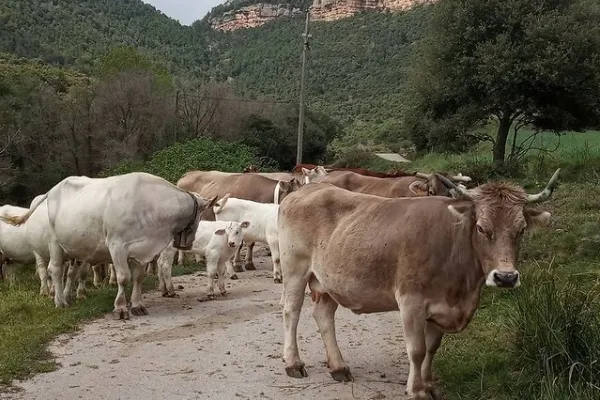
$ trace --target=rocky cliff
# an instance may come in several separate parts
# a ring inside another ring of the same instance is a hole
[[[430,3],[436,0],[313,0],[311,11],[311,20],[331,21],[352,16],[357,13],[370,10],[382,12],[386,11],[391,12],[407,10],[417,4]],[[292,16],[304,13],[300,8],[289,5],[257,3],[226,12],[209,20],[213,29],[224,31],[256,27],[275,19],[285,16]]]

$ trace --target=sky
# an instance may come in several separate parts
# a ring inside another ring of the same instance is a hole
[[[200,19],[206,15],[214,6],[224,2],[224,0],[142,0],[146,3],[150,4],[168,16],[179,21],[181,24],[190,25],[195,21]]]

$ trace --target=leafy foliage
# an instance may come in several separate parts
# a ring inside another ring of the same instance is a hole
[[[219,170],[225,172],[240,172],[250,164],[259,164],[252,148],[242,144],[234,142],[220,141],[203,138],[199,138],[182,143],[178,143],[155,153],[151,159],[145,163],[134,162],[124,163],[107,171],[104,175],[114,175],[137,171],[147,172],[164,178],[174,183],[186,172],[190,170]]]
[[[504,162],[506,144],[510,127],[530,125],[537,129],[554,131],[577,130],[598,126],[600,119],[600,4],[594,1],[580,0],[531,1],[527,0],[479,0],[475,1],[445,0],[433,5],[432,29],[422,46],[414,64],[411,82],[413,109],[406,121],[418,146],[422,148],[439,145],[466,136],[473,125],[486,122],[492,117],[498,121],[498,131],[494,143],[494,160],[498,165]]]
[[[62,66],[73,66],[85,72],[91,72],[97,60],[118,45],[133,45],[140,51],[167,62],[170,70],[202,77],[206,77],[210,54],[208,46],[203,37],[190,27],[181,26],[178,22],[157,11],[153,7],[138,0],[107,1],[85,0],[5,0],[0,3],[0,51],[12,53],[29,58],[40,58],[52,64]]]

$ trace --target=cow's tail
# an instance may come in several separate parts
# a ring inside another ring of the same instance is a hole
[[[215,215],[220,213],[221,212],[230,196],[230,193],[226,193],[224,197],[218,201],[217,202],[213,207],[213,211]]]
[[[34,201],[31,205],[28,212],[23,215],[19,216],[12,216],[0,215],[0,220],[7,223],[15,226],[19,226],[26,222],[33,213],[42,202],[46,200],[48,196],[48,192],[36,200],[38,201]]]

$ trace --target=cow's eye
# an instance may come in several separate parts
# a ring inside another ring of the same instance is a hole
[[[521,237],[524,233],[525,232],[525,228],[522,228],[519,232],[517,236],[517,237]]]
[[[489,239],[491,240],[493,236],[491,232],[486,231],[481,225],[476,225],[477,227],[477,231],[481,234],[485,236]]]

